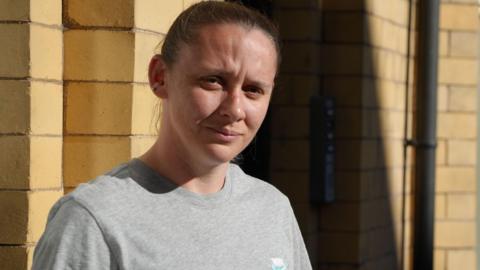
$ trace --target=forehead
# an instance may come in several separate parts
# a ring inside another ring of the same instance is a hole
[[[223,23],[221,24],[212,24],[204,25],[195,31],[195,37],[187,44],[183,44],[180,48],[178,56],[181,58],[187,56],[202,57],[214,55],[245,53],[263,53],[262,55],[277,61],[277,50],[274,42],[270,35],[263,30],[255,27],[250,27],[242,24],[230,23]]]

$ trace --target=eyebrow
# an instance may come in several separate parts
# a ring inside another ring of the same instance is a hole
[[[229,72],[222,69],[212,68],[205,66],[202,67],[202,68],[204,72],[206,72],[225,77],[227,76],[231,76],[233,73],[234,72]],[[270,84],[262,81],[254,80],[249,80],[247,77],[246,81],[250,84],[263,89],[273,89],[274,87],[274,82]]]

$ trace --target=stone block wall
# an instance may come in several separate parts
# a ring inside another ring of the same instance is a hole
[[[477,221],[476,211],[478,202],[476,194],[477,182],[476,170],[477,164],[476,152],[477,146],[477,131],[478,65],[478,41],[479,17],[477,1],[471,0],[462,1],[456,0],[442,1],[440,16],[440,32],[438,106],[438,138],[437,161],[435,247],[435,270],[477,269],[476,247]]]
[[[140,154],[154,142],[156,131],[156,118],[160,105],[148,86],[147,77],[148,62],[172,21],[184,8],[196,1],[189,0],[161,1],[133,0],[109,1],[101,0],[6,0],[0,2],[0,85],[0,169],[3,173],[0,177],[0,264],[2,269],[30,269],[35,244],[43,232],[48,212],[55,201],[80,183],[84,182],[116,165]]]

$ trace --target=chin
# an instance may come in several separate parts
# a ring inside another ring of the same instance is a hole
[[[223,145],[211,145],[208,149],[205,154],[207,159],[213,164],[211,165],[218,165],[229,162],[235,158],[241,151],[241,148],[240,150],[232,149],[232,147]]]

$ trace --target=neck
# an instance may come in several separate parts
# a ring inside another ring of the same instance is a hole
[[[140,159],[159,174],[176,184],[192,192],[200,194],[208,194],[218,192],[223,187],[228,167],[228,162],[215,165],[203,165],[187,156],[182,156],[183,151],[177,149],[179,144],[170,142],[167,143],[160,134],[155,143]]]

